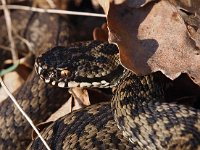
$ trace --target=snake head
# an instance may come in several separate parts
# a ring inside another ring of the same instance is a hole
[[[39,75],[46,83],[50,83],[59,87],[93,87],[108,88],[114,86],[117,82],[123,73],[123,67],[119,64],[119,60],[118,49],[115,45],[105,42],[95,41],[89,41],[87,42],[82,42],[74,43],[68,46],[69,47],[64,47],[58,46],[51,49],[37,58],[35,64],[36,71]]]

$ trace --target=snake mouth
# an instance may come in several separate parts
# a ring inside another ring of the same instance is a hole
[[[53,69],[53,68],[48,66],[47,64],[40,62],[39,58],[37,58],[35,62],[35,70],[36,72],[43,81],[45,81],[45,83],[52,84],[53,86],[57,86],[63,88],[81,87],[82,88],[96,87],[101,88],[111,88],[116,85],[111,85],[111,84],[104,80],[103,80],[99,82],[79,82],[71,80],[70,81],[65,78],[59,78],[59,76],[63,76],[65,77],[70,75],[70,72],[67,70],[62,69],[62,70]]]
[[[99,82],[90,82],[92,83],[86,82],[80,82],[72,80],[68,80],[69,76],[71,75],[70,71],[62,69],[61,70],[57,69],[53,69],[53,67],[51,67],[44,63],[40,61],[40,58],[38,57],[35,62],[35,70],[36,72],[43,81],[45,81],[45,83],[52,84],[53,86],[57,86],[63,88],[81,87],[84,88],[94,87],[105,88],[110,88],[114,86],[115,85],[110,85],[109,83],[104,80],[103,80]],[[67,77],[68,75],[68,79]]]

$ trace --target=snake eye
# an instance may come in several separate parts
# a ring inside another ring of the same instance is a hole
[[[72,75],[70,74],[72,73],[68,70],[62,70],[61,73],[61,77],[64,77]]]

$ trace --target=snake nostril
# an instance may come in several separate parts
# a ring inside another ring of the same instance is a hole
[[[53,72],[49,72],[48,77],[51,78],[55,77],[55,73]]]

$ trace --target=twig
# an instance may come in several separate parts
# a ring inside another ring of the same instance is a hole
[[[11,50],[11,48],[3,45],[0,45],[0,48],[6,50],[10,52]]]
[[[33,52],[33,47],[29,41],[16,33],[16,38],[17,38],[23,42],[23,44],[24,42],[27,47],[29,51]]]
[[[0,82],[2,86],[8,95],[20,111],[22,114],[26,119],[32,127],[37,134],[38,136],[41,140],[45,146],[48,150],[51,150],[47,143],[46,142],[42,137],[41,135],[35,126],[32,121],[28,116],[23,110],[18,103],[14,97],[10,92],[4,83],[1,77],[0,78]]]
[[[1,0],[2,4],[1,6],[4,11],[4,14],[6,22],[7,29],[9,41],[10,41],[10,45],[12,56],[13,62],[16,63],[17,63],[18,59],[18,55],[15,49],[15,44],[14,40],[12,36],[12,24],[9,11],[6,6],[6,2],[5,0]]]
[[[105,19],[106,15],[104,14],[91,13],[87,12],[80,12],[70,11],[55,9],[44,9],[40,8],[32,7],[17,5],[6,5],[8,9],[24,10],[38,12],[43,13],[47,12],[46,13],[64,14],[73,15],[88,16],[99,17],[104,17]],[[3,9],[3,7],[4,6],[0,5],[0,9]]]
[[[16,38],[22,41],[27,47],[29,51],[33,52],[33,47],[31,43],[32,42],[30,42],[26,39],[18,34],[15,28],[13,26],[12,31]]]

